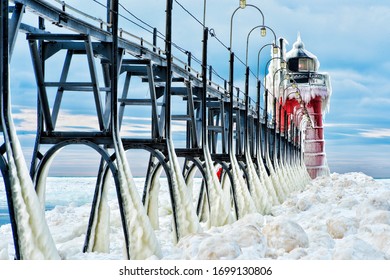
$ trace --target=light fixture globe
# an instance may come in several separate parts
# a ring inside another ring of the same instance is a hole
[[[261,36],[264,37],[265,37],[267,32],[266,33],[266,28],[263,26],[261,29]]]

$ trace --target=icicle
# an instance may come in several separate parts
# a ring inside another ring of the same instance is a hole
[[[234,211],[234,205],[231,188],[232,187],[231,184],[230,177],[227,175],[221,177],[221,181],[222,189],[226,199],[229,203],[230,207],[230,211],[232,218],[232,222],[236,221],[237,219],[237,218]]]
[[[136,185],[132,176],[127,160],[123,145],[120,137],[116,135],[114,138],[114,145],[117,156],[116,160],[118,171],[118,176],[120,184],[119,188],[123,199],[123,204],[126,220],[129,236],[130,247],[128,253],[131,259],[145,259],[154,255],[161,258],[161,250],[149,219],[143,206],[139,195],[136,189]]]
[[[215,226],[222,226],[228,224],[232,222],[233,218],[230,212],[230,202],[223,191],[220,183],[216,174],[209,150],[207,145],[205,145],[204,150],[205,163],[206,167],[205,169],[208,188],[209,199],[210,203],[210,211],[208,223],[208,227]]]
[[[7,116],[10,135],[8,135],[4,116],[2,119],[2,123],[6,147],[10,177],[10,182],[18,235],[19,241],[21,259],[60,259],[57,249],[48,227],[37,195],[34,189],[33,183],[30,177],[22,151],[20,143],[15,130],[11,112],[10,100],[8,100],[9,111]]]
[[[233,179],[236,190],[237,206],[238,208],[239,218],[241,218],[247,214],[254,213],[256,212],[256,208],[253,200],[251,196],[250,195],[248,188],[244,179],[241,175],[241,171],[239,166],[237,160],[233,154],[234,153],[230,153],[232,172]]]
[[[287,197],[291,191],[290,186],[291,188],[291,183],[288,179],[285,173],[285,171],[283,167],[280,167],[278,162],[276,159],[275,164],[275,172],[277,175],[281,184],[281,186],[283,189],[283,190],[285,197]]]
[[[286,163],[285,165],[287,169],[290,179],[293,184],[292,189],[292,191],[296,191],[300,189],[303,181],[305,181],[304,180],[299,172],[295,162],[293,165]]]
[[[257,173],[251,158],[250,159],[249,153],[246,153],[247,170],[249,178],[250,184],[253,188],[251,192],[255,205],[257,209],[261,214],[265,214],[269,213],[270,210],[272,205],[271,204],[268,192],[266,188],[263,183],[261,183],[260,179]]]
[[[281,182],[277,174],[269,157],[268,153],[266,153],[266,162],[268,167],[270,171],[270,176],[276,193],[278,198],[279,203],[281,203],[285,200],[286,196],[283,185],[283,182]]]
[[[196,198],[199,199],[194,201],[194,205],[197,205],[197,209],[198,219],[200,223],[205,223],[208,228],[207,223],[209,220],[210,208],[208,207],[208,203],[206,203],[207,197],[206,191],[201,191],[203,192],[199,192],[199,196]],[[200,188],[205,188],[205,182],[203,179]],[[196,197],[192,198],[195,199],[195,198]]]
[[[97,252],[105,253],[109,253],[110,241],[110,209],[107,198],[108,189],[111,184],[111,179],[112,177],[110,172],[108,172],[104,180],[102,188],[104,189],[99,194],[98,202],[99,201],[99,206],[96,210],[95,214],[97,218],[94,222],[92,226],[91,239],[90,241],[91,247],[90,251]]]
[[[53,160],[55,158],[55,154],[56,154],[62,149],[59,149],[48,161],[45,165],[36,183],[36,192],[38,197],[41,204],[41,207],[43,212],[45,211],[46,191],[46,183],[48,175],[49,170]]]
[[[172,140],[168,138],[168,152],[169,156],[170,170],[172,178],[172,186],[174,199],[178,208],[177,215],[177,223],[178,233],[179,239],[189,234],[197,233],[201,231],[201,228],[192,202],[192,198],[190,197],[188,188],[183,177],[179,163],[177,158]]]
[[[151,183],[149,195],[149,199],[147,207],[147,213],[153,228],[156,230],[160,229],[159,228],[159,217],[158,208],[159,206],[158,201],[158,197],[160,189],[160,177],[162,170],[162,166],[160,166],[158,170],[156,172]]]
[[[267,173],[267,172],[262,159],[258,157],[257,160],[260,177],[261,182],[264,184],[267,190],[268,196],[269,194],[269,199],[272,205],[276,205],[280,203],[279,202],[275,189],[271,180]]]

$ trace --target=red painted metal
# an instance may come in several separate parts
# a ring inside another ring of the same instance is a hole
[[[305,105],[310,118],[309,124],[302,128],[304,131],[304,141],[303,145],[304,157],[304,161],[311,179],[328,173],[328,168],[326,160],[325,148],[324,131],[323,125],[322,102],[323,102],[321,96],[317,96],[313,98]],[[293,122],[296,124],[300,124],[304,115],[302,111],[302,106],[295,98],[286,100],[283,106],[283,110],[285,110],[289,116],[292,116]],[[285,120],[281,118],[281,130],[285,132]],[[287,129],[289,129],[291,125],[291,117],[288,120]]]

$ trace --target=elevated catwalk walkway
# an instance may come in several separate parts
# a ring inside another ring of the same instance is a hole
[[[170,31],[172,3],[167,2],[167,28],[164,48],[156,45],[157,33],[155,29],[152,43],[120,29],[118,25],[118,1],[108,1],[107,22],[100,21],[95,24],[67,12],[71,7],[64,3],[60,8],[57,1],[15,0],[10,2],[2,0],[2,45],[1,50],[2,80],[1,105],[2,131],[9,131],[8,75],[11,58],[17,37],[24,33],[29,46],[38,95],[37,110],[36,140],[30,167],[30,176],[36,188],[45,179],[50,163],[60,149],[69,145],[87,145],[100,154],[101,160],[84,251],[90,250],[90,243],[106,175],[111,173],[119,191],[118,167],[116,159],[120,156],[116,147],[120,141],[125,150],[142,149],[150,153],[147,174],[142,202],[148,206],[154,179],[164,170],[169,182],[173,185],[171,156],[169,142],[172,138],[172,122],[183,123],[186,133],[186,147],[174,149],[176,156],[183,159],[182,175],[186,181],[196,168],[205,179],[196,207],[198,217],[202,215],[205,198],[211,204],[210,195],[203,196],[210,190],[210,167],[206,163],[209,153],[214,165],[223,168],[222,177],[229,178],[233,197],[232,208],[236,219],[243,216],[236,194],[238,189],[231,156],[236,158],[241,169],[240,180],[245,180],[247,191],[255,188],[249,169],[253,165],[257,167],[259,179],[263,165],[266,177],[270,178],[280,168],[287,166],[302,166],[302,134],[298,123],[283,127],[276,124],[288,114],[278,116],[275,111],[260,107],[260,92],[258,100],[252,100],[249,95],[232,86],[232,81],[222,80],[218,83],[214,81],[207,60],[208,53],[207,44],[209,32],[205,27],[203,37],[203,56],[199,71],[190,66],[194,58],[188,51],[188,60],[184,62],[176,58],[172,52],[172,43]],[[68,93],[91,102],[97,126],[93,131],[75,127],[65,131],[58,124],[64,104],[63,99]],[[121,130],[127,112],[136,111],[138,107],[148,108],[151,129],[142,137],[122,136]],[[12,185],[9,180],[9,159],[5,156],[9,139],[5,137],[1,150],[0,164],[7,191],[11,221],[13,227],[16,258],[23,258],[18,235],[18,222],[13,212]],[[173,196],[175,191],[171,185],[173,215],[176,228],[176,239],[180,239],[180,225],[177,212],[182,210]],[[141,97],[133,92],[132,82],[136,80],[146,86],[148,94]],[[130,248],[131,233],[125,224],[127,218],[126,209],[121,209],[125,241]],[[69,79],[74,74],[73,61],[78,61],[79,80]],[[27,15],[35,18],[36,26],[23,21]],[[45,25],[58,26],[56,34],[46,30]],[[118,204],[123,208],[122,197],[118,190]],[[51,60],[63,62],[54,66]],[[24,94],[13,91],[13,95]]]

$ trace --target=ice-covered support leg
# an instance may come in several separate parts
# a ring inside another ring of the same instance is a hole
[[[235,188],[235,192],[234,194],[236,197],[238,212],[238,219],[239,219],[250,213],[256,213],[256,207],[250,193],[245,181],[242,175],[242,171],[234,154],[230,154],[231,166],[232,170],[233,182]]]
[[[278,160],[275,160],[274,167],[275,165],[275,173],[277,173],[279,180],[282,186],[286,197],[292,192],[293,188],[293,184],[290,179],[288,175],[288,172],[284,164],[279,164]]]
[[[176,228],[177,232],[174,233],[174,237],[178,237],[179,239],[187,235],[200,232],[201,228],[189,193],[189,190],[184,179],[175,151],[173,143],[171,139],[167,139],[169,160],[169,165],[170,167],[169,172],[172,179],[171,185],[171,195],[172,199],[176,205],[177,209],[176,217],[177,221]]]
[[[258,212],[262,214],[266,214],[269,212],[272,205],[269,199],[269,194],[264,184],[261,182],[255,167],[249,153],[245,153],[246,158],[248,179],[249,182],[252,187],[250,191],[254,201],[256,207]]]
[[[210,204],[208,192],[208,187],[206,177],[205,164],[201,162],[198,158],[192,159],[192,164],[188,163],[191,161],[187,158],[183,170],[183,175],[185,179],[186,184],[189,190],[189,194],[193,201],[194,205],[196,205],[196,213],[198,217],[200,222],[204,222],[208,221],[209,217],[210,209]],[[194,192],[193,179],[195,174],[198,169],[201,173],[203,177],[199,192]]]
[[[84,245],[83,252],[97,251],[102,252],[108,252],[109,242],[109,211],[107,201],[105,198],[107,189],[110,184],[110,174],[117,174],[117,170],[106,150],[102,148],[94,143],[87,141],[81,141],[80,144],[83,144],[92,148],[101,155],[101,163],[93,201],[92,203],[92,207]],[[58,143],[48,150],[41,160],[37,168],[35,176],[37,194],[40,201],[42,210],[44,210],[45,203],[46,181],[49,168],[56,154],[65,146],[74,144],[74,141],[70,140]],[[119,186],[118,180],[115,176],[114,179],[115,185]],[[122,213],[123,212],[121,202],[119,207]],[[127,233],[127,228],[123,230]],[[121,199],[117,198],[119,202]]]
[[[87,232],[84,245],[83,252],[95,252],[108,253],[110,244],[109,240],[110,232],[110,209],[108,204],[107,195],[108,187],[110,186],[112,177],[110,171],[108,167],[105,163],[103,159],[101,159],[96,185],[91,211]]]
[[[265,166],[263,160],[260,155],[258,155],[257,160],[257,165],[259,177],[262,183],[265,187],[269,196],[268,198],[271,204],[271,205],[275,205],[279,204],[279,201],[274,187],[271,178],[269,177]]]
[[[1,173],[3,178],[6,194],[9,213],[11,226],[12,230],[13,238],[15,253],[15,259],[18,260],[20,259],[20,248],[18,234],[14,208],[13,204],[11,187],[9,179],[9,176],[7,164],[5,159],[1,154],[0,159],[0,165]]]
[[[160,183],[159,179],[163,169],[163,167],[152,154],[150,157],[148,169],[144,187],[143,199],[142,200],[148,216],[152,225],[155,230],[159,229],[159,224],[158,203],[158,197],[160,189]]]
[[[206,187],[207,181],[203,178],[201,185],[198,200],[196,204],[196,212],[200,222],[205,222],[203,223],[209,222],[210,218],[210,203],[209,198],[207,194]]]
[[[129,167],[121,139],[118,135],[114,135],[114,144],[116,156],[116,163],[118,170],[119,185],[117,189],[118,195],[121,196],[123,207],[125,223],[128,231],[128,235],[127,237],[129,241],[128,246],[126,249],[127,257],[134,259],[145,259],[154,256],[161,257],[161,251],[160,246],[156,237],[152,226],[144,208],[140,197],[137,191],[135,182]]]
[[[0,1],[0,34],[2,39],[0,50],[0,86],[1,90],[0,95],[1,127],[4,135],[5,149],[7,156],[10,193],[9,195],[12,200],[13,213],[15,214],[16,227],[17,229],[20,259],[59,259],[60,257],[48,227],[31,179],[22,150],[13,122],[11,106],[9,82],[9,65],[10,60],[9,55],[10,52],[9,47],[8,20],[9,14],[8,5],[8,1]]]
[[[276,193],[278,198],[279,203],[282,203],[286,198],[287,194],[285,189],[284,182],[281,181],[278,175],[278,173],[276,173],[275,169],[268,154],[266,154],[266,162],[267,166],[270,171],[270,177],[274,187]]]
[[[34,188],[19,141],[17,137],[10,111],[7,117],[7,125],[2,117],[3,127],[9,128],[4,131],[4,135],[7,153],[11,191],[12,202],[17,223],[17,229],[20,248],[20,259],[60,259],[59,255],[53,239],[51,235],[39,200]]]
[[[230,211],[230,202],[223,191],[215,169],[214,168],[214,164],[212,160],[210,152],[207,145],[204,147],[205,169],[206,177],[208,188],[208,194],[210,206],[210,213],[208,223],[208,227],[216,226],[220,226],[228,224],[232,222],[232,217]]]
[[[231,166],[229,167],[228,163],[222,161],[218,161],[218,164],[221,165],[222,169],[221,174],[221,187],[225,196],[226,199],[229,203],[230,211],[232,218],[232,222],[238,220],[239,212],[237,199],[236,192],[236,188],[234,184],[234,181]]]

